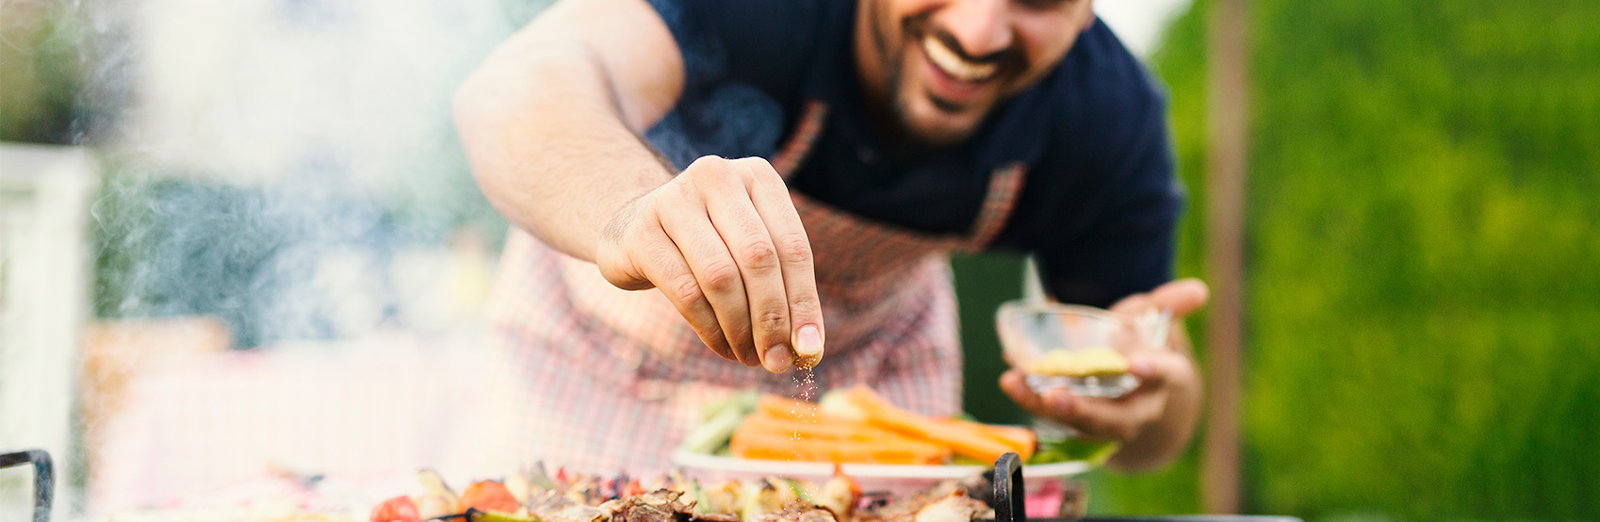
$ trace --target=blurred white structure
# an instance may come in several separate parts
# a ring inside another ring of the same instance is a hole
[[[84,149],[53,146],[0,144],[0,450],[38,448],[48,451],[56,462],[58,508],[73,501],[64,485],[74,483],[71,420],[79,336],[87,310],[89,264],[86,249],[88,195],[94,182],[94,163]],[[0,518],[5,518],[16,505],[30,505],[29,487],[3,489],[15,495],[0,498]]]
[[[1147,59],[1159,46],[1164,37],[1168,25],[1190,7],[1192,0],[1098,0],[1093,5],[1094,11],[1118,36],[1133,53],[1142,59]]]

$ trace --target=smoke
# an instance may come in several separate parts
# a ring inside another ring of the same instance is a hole
[[[113,390],[143,362],[143,353],[220,346],[224,349],[272,349],[288,345],[335,351],[337,344],[299,341],[355,339],[394,329],[440,336],[473,320],[474,285],[480,285],[506,225],[477,193],[447,114],[453,89],[487,51],[549,2],[478,0],[0,0],[0,72],[0,139],[87,146],[99,161],[100,186],[86,209],[91,218],[83,239],[93,260],[91,320],[130,327],[91,330],[84,343],[111,347],[84,355],[83,389]],[[57,464],[63,479],[58,500],[64,504],[84,501],[86,457],[104,441],[86,440]],[[80,396],[79,433],[104,436],[103,415],[117,407],[115,395]],[[15,490],[9,474],[0,477],[0,489]]]
[[[400,259],[420,250],[439,250],[460,234],[497,237],[504,226],[478,195],[448,122],[448,104],[453,88],[481,56],[517,24],[496,2],[260,0],[221,3],[196,0],[145,0],[130,3],[102,2],[83,6],[78,12],[93,31],[85,51],[96,56],[84,105],[94,110],[78,126],[101,150],[106,165],[102,194],[92,207],[97,245],[95,315],[111,319],[211,315],[221,317],[232,327],[236,347],[269,346],[282,340],[346,338],[387,326],[408,327],[403,280],[439,274],[399,274]]]

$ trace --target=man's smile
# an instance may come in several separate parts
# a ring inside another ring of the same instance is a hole
[[[993,78],[1000,68],[997,63],[980,63],[969,61],[961,57],[957,51],[951,49],[943,42],[932,34],[922,37],[922,48],[932,63],[942,72],[959,81],[974,83],[980,83]]]

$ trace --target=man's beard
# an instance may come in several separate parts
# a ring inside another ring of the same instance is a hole
[[[877,22],[872,25],[875,48],[884,67],[886,92],[884,97],[891,130],[897,134],[896,139],[917,147],[931,147],[945,145],[966,139],[976,129],[977,125],[955,136],[930,136],[913,124],[910,107],[912,94],[904,90],[907,47],[914,45],[923,45],[924,39],[931,35],[964,60],[977,63],[996,63],[999,68],[994,77],[986,81],[1003,82],[1026,71],[1027,62],[1025,54],[1019,47],[1013,46],[980,58],[975,58],[968,55],[954,36],[945,31],[935,29],[931,22],[931,13],[922,13],[905,19],[901,24],[902,45],[893,47]],[[924,93],[931,105],[943,112],[956,114],[968,109],[967,105],[944,99],[929,93]],[[877,13],[881,21],[883,13]]]

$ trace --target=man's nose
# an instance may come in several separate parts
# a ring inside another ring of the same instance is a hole
[[[1006,49],[1014,43],[1009,10],[1010,0],[953,0],[943,13],[943,25],[959,43],[963,52],[970,58],[981,58]]]

